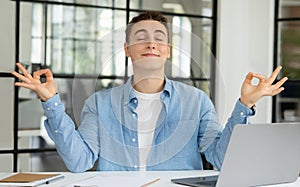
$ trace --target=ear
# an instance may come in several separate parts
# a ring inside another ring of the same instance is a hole
[[[171,58],[170,57],[171,51],[170,53],[171,47],[169,42],[168,45],[168,51],[167,58]]]
[[[129,48],[128,44],[125,42],[124,45],[124,49],[126,57],[130,57]]]

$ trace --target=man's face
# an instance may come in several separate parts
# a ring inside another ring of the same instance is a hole
[[[152,20],[145,20],[134,24],[131,30],[129,38],[129,42],[124,45],[126,56],[131,58],[133,63],[140,61],[149,61],[147,60],[156,61],[160,61],[164,63],[170,56],[170,46],[168,43],[168,36],[167,29],[160,22]]]

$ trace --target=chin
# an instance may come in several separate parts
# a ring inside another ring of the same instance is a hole
[[[166,61],[166,59],[164,59],[157,57],[145,57],[147,58],[143,58],[135,61],[134,64],[136,65],[140,65],[152,67],[164,65]]]

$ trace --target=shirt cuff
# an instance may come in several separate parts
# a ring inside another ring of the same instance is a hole
[[[49,118],[54,117],[56,113],[60,113],[64,111],[64,106],[60,99],[59,94],[56,94],[45,102],[43,102],[41,103],[44,110],[44,112],[47,118]]]
[[[242,120],[248,117],[256,115],[255,114],[255,110],[251,108],[251,109],[249,108],[238,100],[236,103],[235,107],[233,111],[233,117],[235,118],[239,118],[238,122],[239,121]]]

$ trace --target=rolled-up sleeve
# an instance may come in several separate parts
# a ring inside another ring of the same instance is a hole
[[[44,110],[45,114],[47,118],[44,123],[46,129],[49,136],[55,143],[58,152],[64,161],[69,170],[73,172],[83,172],[92,167],[94,163],[97,158],[97,153],[94,152],[81,136],[79,132],[76,130],[75,125],[71,118],[65,113],[65,108],[63,104],[60,99],[59,94],[57,94],[45,102],[42,102],[42,106]]]
[[[236,103],[231,115],[220,136],[216,136],[215,140],[204,152],[205,155],[207,160],[218,169],[221,169],[222,164],[226,151],[231,135],[233,129],[235,125],[240,124],[247,124],[251,121],[249,121],[249,117],[255,115],[255,111],[249,108],[244,105],[238,100]]]

